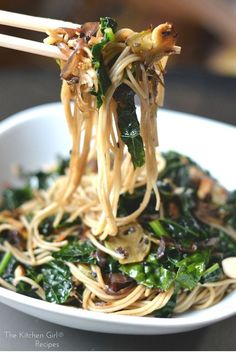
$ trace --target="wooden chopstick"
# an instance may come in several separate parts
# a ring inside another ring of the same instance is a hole
[[[58,47],[51,45],[35,41],[25,39],[17,37],[1,34],[0,35],[0,47],[3,47],[13,49],[30,53],[40,55],[57,59],[61,59],[65,60],[67,59],[65,55],[60,51]]]
[[[78,29],[80,25],[70,22],[59,20],[45,18],[32,16],[21,14],[0,10],[0,25],[4,25],[14,27],[21,28],[33,31],[44,32],[55,29],[60,27]],[[66,60],[65,55],[55,46],[43,43],[25,39],[8,35],[0,34],[0,46],[21,51],[27,52],[44,56],[51,57],[58,59],[62,59]]]
[[[39,17],[31,16],[28,15],[11,12],[0,10],[0,24],[8,26],[15,27],[41,32],[46,32],[47,30],[54,29],[61,27],[67,28],[71,28],[75,29],[81,27],[79,26],[81,25],[70,22],[59,20]]]

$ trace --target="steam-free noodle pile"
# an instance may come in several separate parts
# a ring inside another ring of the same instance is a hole
[[[175,45],[176,34],[171,24],[166,23],[139,33],[126,29],[117,30],[117,24],[110,18],[102,18],[100,23],[87,23],[75,30],[62,28],[48,33],[47,43],[58,46],[69,60],[59,62],[62,82],[61,98],[72,142],[69,166],[60,173],[46,187],[26,189],[19,205],[5,205],[10,192],[5,193],[0,220],[0,285],[9,289],[57,303],[69,304],[93,311],[141,316],[152,314],[163,316],[184,312],[191,308],[200,309],[208,307],[218,302],[235,287],[236,277],[229,277],[222,271],[221,260],[236,255],[236,245],[230,238],[235,236],[234,224],[227,224],[233,213],[230,208],[225,206],[231,203],[232,195],[206,174],[188,158],[172,153],[162,156],[157,150],[158,142],[156,120],[157,108],[162,105],[164,96],[164,74],[168,56],[180,53],[180,47]],[[186,169],[190,185],[183,185],[178,168]],[[192,187],[195,203],[193,209],[188,194]],[[140,104],[140,119],[136,118],[136,97]],[[222,243],[227,244],[226,250],[218,250]],[[214,208],[214,218],[208,218]],[[173,178],[173,169],[177,173]],[[158,183],[158,174],[162,175]]]

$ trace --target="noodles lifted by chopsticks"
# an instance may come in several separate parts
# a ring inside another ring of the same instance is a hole
[[[72,136],[72,148],[68,180],[58,197],[56,203],[51,211],[55,213],[55,208],[63,208],[67,204],[72,202],[76,190],[80,201],[76,201],[78,209],[82,204],[86,210],[80,214],[86,224],[91,230],[93,234],[103,240],[109,235],[115,237],[119,226],[126,225],[136,219],[148,204],[153,189],[157,198],[156,206],[158,210],[160,202],[156,184],[158,174],[155,148],[158,144],[156,124],[156,116],[158,105],[162,105],[164,88],[163,77],[168,55],[180,52],[180,48],[174,45],[176,35],[171,24],[167,23],[137,34],[130,29],[124,29],[117,31],[116,24],[111,18],[103,18],[100,23],[87,23],[76,31],[64,29],[51,32],[47,39],[48,43],[57,45],[68,57],[68,62],[61,62],[63,84],[61,96],[65,111],[70,132]],[[117,211],[120,194],[133,191],[135,187],[146,184],[146,192],[143,200],[136,211],[125,217],[117,217]],[[84,176],[87,164],[93,159],[97,160],[98,171],[96,176],[91,175],[91,182],[88,175]],[[135,93],[138,97],[140,102],[140,124],[136,115],[134,97]],[[96,199],[95,203],[86,209],[85,204],[89,205]],[[73,108],[70,101],[74,102]]]

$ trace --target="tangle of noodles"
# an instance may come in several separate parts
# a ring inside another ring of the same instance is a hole
[[[180,48],[175,45],[175,33],[172,26],[167,23],[137,34],[130,29],[115,30],[114,22],[107,18],[100,23],[88,23],[75,30],[62,28],[48,33],[47,43],[58,46],[69,59],[60,63],[62,81],[61,98],[72,142],[69,167],[65,175],[58,177],[47,191],[34,191],[34,197],[16,209],[15,214],[8,211],[0,212],[0,233],[13,231],[22,234],[27,246],[23,249],[6,240],[0,246],[0,251],[13,256],[21,265],[16,268],[12,282],[0,277],[0,285],[14,291],[21,282],[33,288],[38,298],[47,299],[47,292],[36,278],[30,277],[26,270],[32,267],[38,269],[53,261],[55,253],[68,244],[68,237],[79,231],[77,226],[72,224],[79,217],[83,221],[82,238],[88,240],[100,253],[113,258],[124,265],[127,254],[120,247],[116,248],[109,246],[122,230],[126,230],[134,224],[148,205],[150,198],[155,196],[155,208],[162,216],[163,210],[157,186],[158,173],[164,170],[166,161],[156,150],[158,143],[156,120],[157,107],[162,105],[164,97],[164,74],[169,54],[180,53]],[[125,315],[144,316],[164,307],[173,296],[175,290],[173,285],[166,290],[147,286],[127,280],[127,276],[119,274],[123,281],[129,282],[127,286],[112,292],[107,290],[107,276],[99,264],[88,265],[84,267],[83,263],[68,260],[65,264],[70,273],[74,283],[70,296],[75,298],[75,286],[84,285],[81,301],[83,308],[87,310]],[[225,278],[211,283],[198,284],[190,291],[183,289],[178,293],[175,313],[184,312],[191,308],[200,309],[208,307],[218,302],[231,290],[235,287],[236,279]],[[126,132],[122,131],[121,110],[126,103],[130,114],[132,108],[127,100],[126,93],[132,100],[135,93],[140,103],[140,120],[135,122],[131,136]],[[136,209],[126,215],[118,215],[120,195],[131,194],[138,188],[146,188],[143,197]],[[151,235],[139,238],[137,226],[133,226],[133,240],[137,238],[143,251],[138,255],[133,255],[135,261],[138,256],[142,261],[148,253],[151,243],[157,246],[161,244],[161,240]],[[53,216],[53,226],[55,230],[60,224],[65,213],[69,216],[67,221],[72,225],[46,238],[40,231],[40,226],[44,221]],[[132,139],[132,146],[127,142]]]

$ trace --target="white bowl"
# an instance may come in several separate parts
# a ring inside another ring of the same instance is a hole
[[[93,331],[124,334],[159,334],[174,333],[193,330],[221,320],[236,314],[236,291],[226,297],[218,304],[205,310],[193,311],[171,319],[163,319],[146,317],[141,318],[109,314],[95,313],[79,309],[49,303],[35,299],[0,288],[0,302],[26,313],[45,320],[65,326]],[[53,162],[57,154],[68,156],[70,148],[70,140],[64,117],[62,106],[58,103],[52,103],[29,109],[13,116],[0,124],[0,164],[1,168],[0,183],[0,188],[6,184],[15,180],[10,171],[12,164],[19,164],[29,170],[35,170],[43,164]],[[233,164],[236,147],[236,128],[225,124],[187,114],[165,110],[160,110],[158,118],[160,144],[163,150],[173,149],[190,156],[207,169],[230,190],[236,188],[236,170]]]

